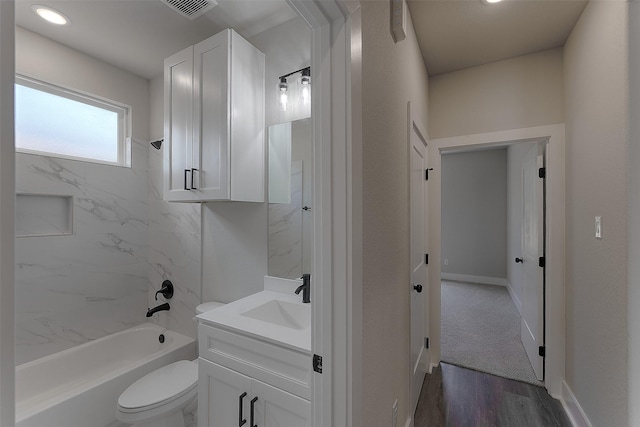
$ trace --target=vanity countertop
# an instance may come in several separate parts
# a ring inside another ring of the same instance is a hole
[[[302,303],[300,295],[265,290],[201,314],[197,316],[198,322],[225,329],[306,353],[311,355],[311,304]]]

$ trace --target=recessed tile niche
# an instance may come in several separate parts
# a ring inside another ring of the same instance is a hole
[[[73,221],[73,197],[64,195],[53,195],[31,194],[20,193],[16,195],[16,237],[48,236],[63,235],[71,235],[73,231],[72,225]]]

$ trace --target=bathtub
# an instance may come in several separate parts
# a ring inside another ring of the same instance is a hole
[[[195,340],[184,335],[149,323],[140,325],[16,367],[16,427],[103,427],[120,425],[115,418],[117,398],[135,380],[160,367],[178,360],[187,359],[192,360],[197,357],[197,349]],[[165,336],[164,344],[159,342],[160,333]]]

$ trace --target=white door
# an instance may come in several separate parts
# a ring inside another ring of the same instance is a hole
[[[543,156],[538,154],[538,147],[536,146],[529,152],[523,165],[523,214],[522,233],[523,265],[523,291],[521,321],[521,339],[536,376],[539,380],[543,380],[543,371],[544,359],[539,353],[539,348],[544,345],[544,315],[543,311],[544,295],[544,268],[540,266],[540,258],[544,256],[544,179],[539,178],[539,170],[544,164]]]
[[[424,360],[427,360],[425,345],[426,317],[426,301],[428,293],[426,263],[425,257],[426,253],[426,185],[425,172],[427,167],[425,134],[414,121],[410,119],[410,223],[410,268],[411,286],[410,290],[411,326],[411,342],[410,363],[411,371],[411,415],[415,412],[416,407],[426,371]]]

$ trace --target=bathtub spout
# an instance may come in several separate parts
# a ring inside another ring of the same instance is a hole
[[[164,303],[162,304],[157,306],[153,308],[149,308],[146,314],[146,317],[151,317],[154,313],[165,310],[170,310],[170,306],[169,303]]]

